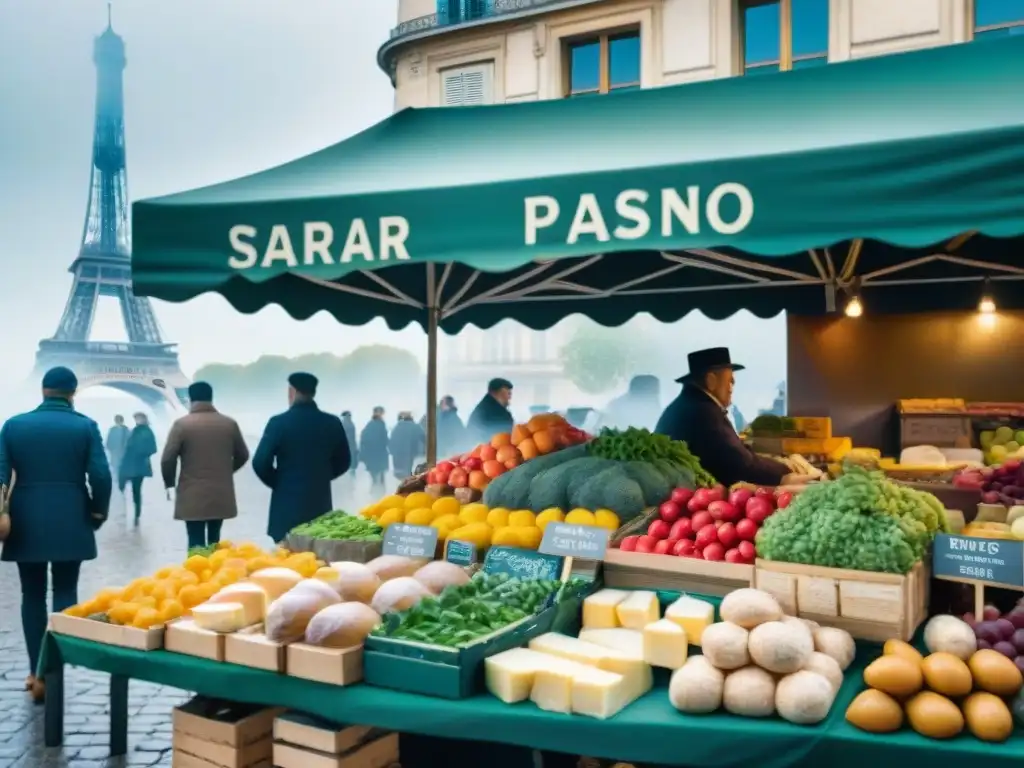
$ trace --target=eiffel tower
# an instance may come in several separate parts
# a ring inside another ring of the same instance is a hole
[[[95,39],[93,60],[97,70],[97,93],[90,187],[80,253],[69,269],[75,278],[56,335],[40,342],[36,357],[36,382],[45,370],[57,365],[67,366],[77,374],[80,390],[94,386],[108,386],[134,396],[154,410],[178,410],[187,405],[188,380],[180,368],[176,346],[163,341],[150,299],[133,295],[130,263],[131,243],[124,125],[123,74],[126,64],[124,41],[113,31],[109,4],[106,30]],[[99,297],[116,297],[127,334],[128,342],[89,341]]]

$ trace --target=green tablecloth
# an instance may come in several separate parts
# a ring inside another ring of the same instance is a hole
[[[457,701],[431,698],[362,685],[343,687],[315,683],[278,674],[161,651],[141,652],[53,634],[47,637],[41,668],[51,669],[60,662],[170,686],[226,700],[286,707],[308,712],[339,723],[359,723],[409,733],[512,744],[546,750],[643,763],[694,768],[728,768],[758,764],[760,768],[821,768],[905,768],[915,760],[939,760],[951,764],[984,759],[986,768],[1019,768],[1024,757],[1024,733],[1003,744],[986,744],[966,735],[947,742],[930,741],[910,731],[884,736],[861,733],[843,720],[846,707],[862,686],[859,664],[852,667],[827,721],[816,727],[795,726],[777,719],[755,720],[724,715],[684,716],[671,707],[664,687],[658,687],[609,721],[547,713],[528,702],[510,706],[488,695]]]

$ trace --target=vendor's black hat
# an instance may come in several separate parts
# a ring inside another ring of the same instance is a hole
[[[693,383],[712,370],[729,368],[735,371],[744,370],[744,366],[732,362],[729,350],[725,347],[715,347],[692,352],[688,354],[689,373],[675,381],[679,383]]]
[[[315,396],[318,384],[318,380],[313,374],[302,372],[297,372],[290,375],[287,382],[299,393],[310,397]]]

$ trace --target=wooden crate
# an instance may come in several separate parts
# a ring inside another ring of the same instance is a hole
[[[927,616],[930,578],[930,568],[927,563],[919,563],[908,573],[904,575],[830,568],[758,559],[755,564],[752,586],[775,595],[787,614],[816,621],[824,625],[845,629],[856,639],[879,642],[894,638],[909,641]]]

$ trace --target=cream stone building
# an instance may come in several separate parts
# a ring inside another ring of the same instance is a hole
[[[380,47],[377,60],[395,84],[395,110],[411,107],[459,106],[566,98],[587,98],[624,88],[656,87],[829,64],[854,58],[892,54],[933,46],[966,43],[985,36],[1024,34],[1024,0],[399,0],[399,17],[389,39]],[[488,374],[503,375],[516,382],[518,404],[549,403],[561,408],[579,400],[579,393],[556,378],[560,375],[559,352],[567,337],[563,330],[540,334],[505,324],[485,335],[473,328],[444,343],[443,381],[457,392],[481,391]],[[457,152],[460,138],[452,135],[450,146],[437,148],[437,152]]]

